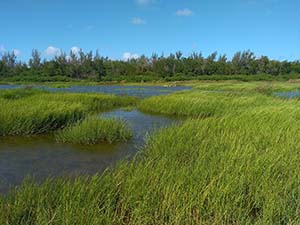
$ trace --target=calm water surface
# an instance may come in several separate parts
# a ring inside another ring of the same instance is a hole
[[[179,91],[188,90],[192,87],[184,86],[169,87],[157,86],[132,86],[110,85],[100,85],[98,86],[73,86],[65,88],[55,88],[44,86],[32,86],[35,88],[47,90],[54,92],[61,92],[84,93],[103,93],[121,95],[127,95],[142,98],[159,95],[163,95],[168,94]],[[7,89],[20,88],[25,87],[20,85],[0,85],[0,89]]]
[[[145,142],[145,137],[147,133],[151,134],[153,130],[180,122],[178,119],[156,115],[146,114],[136,110],[130,111],[117,110],[100,114],[99,117],[111,117],[122,118],[127,121],[133,131],[133,137],[129,142],[116,144],[100,144],[92,146],[86,146],[66,144],[56,143],[51,136],[23,137],[6,137],[0,138],[0,193],[6,193],[10,188],[20,184],[26,176],[31,176],[38,180],[42,180],[50,176],[54,177],[67,175],[70,176],[82,174],[94,174],[102,171],[106,168],[115,164],[118,160],[133,156]]]
[[[84,174],[94,174],[102,171],[108,167],[113,165],[118,161],[125,158],[132,157],[145,142],[145,137],[147,133],[151,134],[154,129],[169,126],[174,123],[181,122],[177,119],[158,115],[152,115],[143,113],[136,110],[131,111],[115,110],[115,111],[99,114],[99,117],[113,117],[122,118],[128,122],[131,127],[134,135],[128,143],[110,144],[103,143],[92,146],[85,146],[68,144],[56,143],[52,136],[20,137],[0,137],[0,193],[6,193],[10,188],[20,184],[28,176],[33,177],[37,180],[42,180],[50,176],[54,177],[67,175],[70,176]],[[35,86],[35,88],[40,88],[56,92],[102,93],[122,95],[128,95],[143,98],[158,95],[168,94],[173,92],[191,89],[190,87],[172,87],[150,86],[105,86],[75,86],[67,88],[53,88],[42,86]],[[0,85],[0,89],[7,89],[20,88],[25,87],[20,85]]]
[[[296,98],[300,98],[300,91],[293,91],[289,92],[278,92],[274,94],[279,97],[291,99]]]

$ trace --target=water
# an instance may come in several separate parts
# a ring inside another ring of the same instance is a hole
[[[276,92],[275,95],[276,96],[284,98],[292,99],[293,98],[300,98],[300,91],[292,91],[290,92]]]
[[[101,172],[108,167],[113,165],[118,161],[125,158],[134,156],[137,151],[145,142],[145,137],[147,133],[151,134],[153,130],[168,126],[179,121],[178,119],[156,115],[145,114],[136,110],[131,111],[115,110],[115,111],[103,113],[98,116],[103,117],[113,117],[122,118],[128,122],[131,127],[133,132],[133,136],[129,142],[125,143],[111,144],[103,143],[92,146],[85,146],[68,144],[56,143],[52,136],[20,137],[0,137],[0,193],[5,193],[12,187],[21,184],[25,177],[29,176],[33,177],[37,180],[42,180],[50,176],[54,177],[66,175],[70,176],[84,174],[93,174]],[[127,95],[141,98],[172,93],[177,91],[188,90],[192,87],[173,87],[151,86],[125,86],[111,85],[107,86],[101,85],[99,86],[74,86],[66,88],[54,88],[43,86],[33,86],[36,88],[48,90],[54,92],[99,93],[104,93],[120,95]],[[25,87],[21,85],[0,85],[0,89],[11,89]]]
[[[85,146],[68,144],[56,143],[51,136],[21,137],[4,137],[0,138],[0,193],[6,193],[12,187],[21,184],[25,177],[31,176],[38,180],[42,180],[50,176],[55,177],[67,175],[70,176],[84,174],[93,174],[101,172],[108,167],[113,165],[118,161],[127,157],[132,157],[140,148],[145,142],[145,137],[147,133],[151,134],[156,129],[168,126],[180,121],[178,119],[157,115],[146,114],[136,110],[130,111],[117,110],[100,114],[99,117],[103,117],[107,118],[112,117],[122,118],[128,122],[133,131],[133,136],[130,141],[126,143],[110,144],[101,144],[90,146]]]
[[[14,85],[0,84],[0,90],[11,89],[13,89],[21,87],[20,85]]]
[[[63,88],[56,88],[44,86],[33,86],[33,87],[54,92],[61,92],[84,93],[103,93],[121,95],[126,95],[133,96],[141,98],[149,97],[159,95],[163,95],[185,90],[190,90],[192,87],[184,86],[169,87],[157,86],[131,86],[111,85],[101,85],[97,86],[75,86]],[[24,87],[20,85],[0,85],[0,89],[8,89]]]

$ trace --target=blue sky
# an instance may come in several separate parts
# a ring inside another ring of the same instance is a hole
[[[61,50],[69,52],[72,47],[75,52],[79,47],[86,51],[99,49],[100,54],[115,59],[119,59],[138,56],[142,54],[150,55],[154,52],[167,54],[180,50],[186,55],[194,51],[201,52],[206,55],[214,51],[225,53],[231,57],[235,51],[250,49],[258,55],[267,55],[272,58],[282,60],[286,59],[293,60],[300,60],[300,0],[294,0],[83,0],[0,0],[0,52],[14,50],[20,59],[27,61],[34,47],[43,53],[43,57],[50,58]]]

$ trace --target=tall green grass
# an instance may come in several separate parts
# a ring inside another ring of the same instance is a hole
[[[60,131],[55,135],[56,141],[60,142],[64,142],[78,144],[96,144],[100,142],[106,142],[113,143],[121,141],[126,141],[132,136],[131,131],[125,121],[116,119],[102,119],[95,117],[89,117],[85,119]]]
[[[47,101],[54,101],[70,103],[78,103],[82,104],[84,108],[88,111],[104,111],[109,110],[120,107],[132,106],[136,105],[137,101],[138,100],[134,97],[128,96],[120,96],[105,94],[94,94],[74,93],[52,93],[44,95],[39,97]]]
[[[179,125],[161,130],[149,139],[143,150],[132,162],[124,161],[114,168],[92,178],[82,177],[71,180],[65,178],[50,180],[39,184],[29,180],[0,200],[0,224],[179,224],[300,224],[300,138],[300,102],[295,100],[289,101],[251,92],[235,93],[206,92],[197,90],[193,91],[151,98],[142,101],[139,107],[151,111],[169,114],[184,115],[192,118]]]
[[[62,128],[67,125],[81,119],[85,116],[85,111],[81,104],[75,103],[71,103],[69,104],[61,102],[51,101],[46,101],[42,99],[30,98],[20,101],[19,100],[11,101],[4,100],[0,100],[0,105],[2,106],[0,110],[0,136],[13,135],[29,135],[50,132],[54,130]]]
[[[149,98],[143,100],[139,103],[138,108],[143,111],[171,115],[194,117],[200,117],[202,118],[214,116],[223,116],[228,113],[239,114],[245,111],[262,105],[266,106],[283,102],[267,96],[259,94],[253,93],[228,92],[218,91],[196,91],[191,91],[179,93],[176,93],[164,96],[157,96]]]
[[[21,89],[16,89],[4,90],[0,91],[0,98],[10,100],[15,100],[24,98],[38,94],[46,93],[46,91],[39,90],[27,88],[26,89],[20,88]]]
[[[242,92],[248,92],[266,94],[270,94],[274,92],[283,91],[288,91],[299,90],[300,88],[299,82],[279,82],[275,81],[263,82],[240,82],[236,81],[236,82],[231,81],[229,82],[210,82],[196,83],[192,84],[193,87],[198,90],[220,91]]]
[[[299,109],[284,106],[276,109],[263,108],[243,113],[238,117],[210,118],[202,120],[197,119],[189,120],[182,125],[162,130],[149,140],[142,154],[133,162],[124,162],[111,171],[107,171],[102,175],[95,175],[92,179],[81,177],[73,181],[66,179],[50,180],[39,185],[33,182],[26,183],[17,191],[10,194],[2,199],[2,224],[144,224],[298,224],[300,220],[298,212],[300,208],[300,144],[299,138],[292,138],[300,134]],[[292,116],[286,115],[292,109]]]
[[[118,107],[135,105],[136,99],[132,97],[120,97],[112,95],[96,94],[82,94],[60,93],[46,93],[41,91],[18,89],[19,90],[1,91],[0,94],[0,136],[11,135],[30,135],[50,132],[59,129],[61,129],[79,120],[96,111],[103,111],[112,109]]]

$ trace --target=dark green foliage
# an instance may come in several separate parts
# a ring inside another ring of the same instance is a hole
[[[230,61],[226,55],[219,55],[215,52],[206,57],[199,53],[193,53],[188,56],[183,56],[182,52],[171,53],[168,57],[163,55],[159,56],[155,53],[150,57],[143,55],[136,59],[131,59],[127,61],[117,60],[101,57],[97,51],[95,55],[91,52],[85,53],[81,50],[78,52],[62,53],[49,61],[42,61],[41,54],[36,50],[32,50],[32,57],[27,64],[17,61],[17,57],[13,52],[4,53],[0,61],[0,79],[12,81],[29,81],[31,82],[80,80],[85,79],[96,81],[131,81],[135,82],[140,81],[167,80],[201,80],[205,79],[212,80],[225,80],[232,79],[232,76],[236,76],[238,80],[249,80],[290,79],[290,74],[300,74],[300,61],[293,61],[295,62],[271,60],[266,56],[256,57],[253,52],[249,51],[237,52]],[[214,76],[219,74],[219,77]],[[286,75],[280,78],[277,77]],[[263,74],[267,76],[260,76]]]

